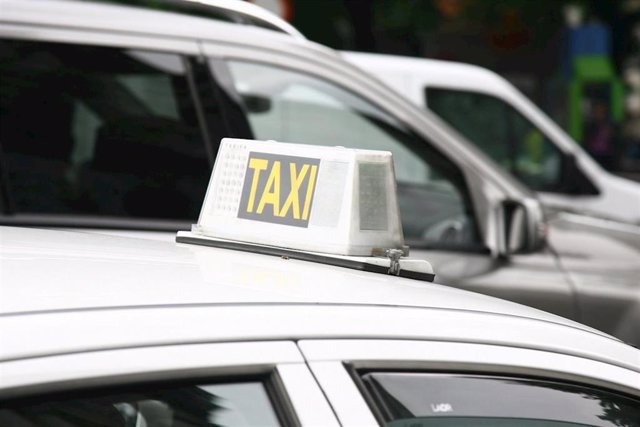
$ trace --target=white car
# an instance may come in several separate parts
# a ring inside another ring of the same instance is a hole
[[[598,165],[568,134],[509,82],[490,70],[472,65],[445,61],[387,55],[350,52],[342,52],[344,58],[376,76],[415,104],[436,114],[540,195],[541,200],[551,209],[578,213],[640,225],[640,184],[611,174]]]
[[[416,256],[432,262],[440,283],[515,301],[584,323],[636,345],[640,343],[640,282],[640,233],[567,213],[545,220],[542,207],[531,192],[435,116],[421,110],[327,48],[304,39],[283,22],[247,2],[214,0],[214,14],[231,15],[228,21],[101,2],[58,0],[0,0],[0,223],[4,225],[80,229],[173,241],[176,231],[187,229],[197,218],[221,138],[230,137],[385,150],[394,154],[403,231]]]
[[[177,234],[176,243],[84,233],[12,228],[0,228],[0,269],[2,273],[0,309],[0,426],[132,426],[287,425],[316,426],[351,425],[558,425],[633,426],[640,418],[640,351],[589,327],[520,305],[433,284],[433,272],[428,261],[408,258],[401,227],[391,152],[232,139],[224,139],[221,144],[197,224]]]
[[[485,296],[420,281],[297,260],[233,250],[85,233],[2,227],[0,235],[0,426],[115,426],[290,425],[313,426],[417,425],[582,426],[638,426],[640,415],[640,351],[598,331],[544,312]]]

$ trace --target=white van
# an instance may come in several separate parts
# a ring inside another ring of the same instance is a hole
[[[545,205],[552,210],[575,212],[592,216],[640,225],[640,184],[612,175],[597,164],[579,145],[550,118],[506,80],[488,69],[461,63],[386,55],[344,52],[343,57],[376,76],[419,106],[431,110],[496,161],[509,170],[532,189],[538,192]]]

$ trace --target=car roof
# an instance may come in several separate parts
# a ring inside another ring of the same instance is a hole
[[[111,348],[192,342],[318,338],[355,338],[424,339],[501,344],[584,355],[620,365],[637,368],[638,354],[630,347],[607,335],[566,319],[521,305],[470,292],[420,281],[273,256],[200,246],[78,232],[0,227],[0,342],[0,360]]]
[[[295,37],[290,34],[260,27],[173,12],[135,6],[112,4],[88,1],[66,0],[0,0],[1,22],[5,24],[31,25],[40,28],[70,28],[84,30],[117,32],[123,34],[151,36],[163,38],[222,41],[233,44],[244,44],[269,46],[271,43],[297,45],[315,45],[300,35]],[[329,48],[322,51],[331,52]],[[265,15],[270,14],[264,10]]]
[[[0,264],[3,278],[0,314],[108,307],[193,304],[198,303],[226,304],[231,303],[302,303],[357,304],[451,308],[525,317],[560,323],[574,323],[557,316],[491,297],[425,282],[343,268],[324,264],[204,246],[114,236],[83,232],[10,227],[0,227]]]
[[[457,89],[464,89],[493,94],[497,92],[504,95],[515,93],[516,89],[505,79],[491,70],[475,65],[457,62],[431,59],[406,57],[394,55],[353,52],[340,52],[344,58],[365,68],[372,67],[373,74],[377,74],[376,70],[385,70],[389,72],[399,72],[416,76],[425,80],[430,86],[447,87]]]

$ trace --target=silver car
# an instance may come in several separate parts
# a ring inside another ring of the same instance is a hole
[[[394,155],[405,238],[413,249],[412,254],[430,260],[440,283],[512,300],[583,322],[634,344],[640,344],[640,232],[603,221],[563,214],[545,221],[536,197],[503,172],[479,150],[463,140],[438,118],[413,106],[378,81],[339,58],[333,51],[273,25],[246,25],[158,11],[96,3],[56,0],[46,1],[0,0],[0,65],[1,223],[45,227],[69,227],[171,240],[174,231],[195,222],[220,139],[231,137],[388,150]]]
[[[0,426],[75,426],[162,427],[228,425],[277,426],[373,426],[377,425],[468,426],[561,426],[637,427],[640,416],[640,351],[600,332],[574,322],[524,306],[426,282],[298,260],[234,250],[86,233],[0,227]]]

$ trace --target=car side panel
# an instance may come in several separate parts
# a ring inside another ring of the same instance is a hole
[[[488,295],[516,302],[572,319],[577,320],[576,297],[565,273],[560,267],[555,256],[550,250],[546,249],[536,253],[524,255],[513,255],[506,259],[490,257],[486,254],[476,254],[460,252],[451,252],[432,250],[413,250],[410,255],[428,260],[434,267],[438,283]]]
[[[615,227],[598,226],[598,221],[576,221],[572,215],[559,215],[549,221],[549,243],[558,255],[562,266],[575,287],[578,298],[579,310],[577,320],[596,328],[609,331],[621,339],[636,346],[640,345],[640,248],[635,240],[631,240],[635,235],[640,243],[640,233],[626,233],[617,231]],[[620,232],[625,235],[626,239],[619,236]]]

